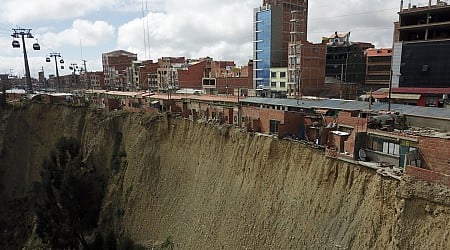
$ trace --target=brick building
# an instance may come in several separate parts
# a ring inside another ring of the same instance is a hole
[[[181,88],[203,89],[202,82],[203,78],[210,76],[211,70],[211,60],[205,60],[201,61],[188,64],[187,70],[181,70],[178,72],[179,84],[180,89]],[[211,87],[215,87],[215,83],[211,82]]]
[[[132,66],[132,62],[137,60],[137,54],[132,53],[122,50],[114,51],[102,54],[102,60],[104,76],[105,86],[107,89],[118,90],[125,90],[129,79],[128,74],[129,76],[130,67]]]
[[[288,95],[297,95],[299,88],[301,96],[302,95],[321,96],[325,89],[325,71],[327,47],[325,44],[315,44],[305,41],[295,41],[294,38],[289,45],[290,47],[289,56],[288,79],[288,85],[287,89]]]
[[[254,81],[254,89],[270,90],[270,68],[288,67],[288,44],[290,41],[291,25],[294,25],[297,32],[298,41],[305,41],[307,36],[308,1],[300,0],[263,0],[263,6],[254,9],[254,27],[253,32],[254,40],[253,47],[254,73],[253,79]],[[297,13],[299,22],[291,23],[291,12]]]
[[[160,64],[156,63],[155,63],[151,60],[147,60],[142,62],[139,66],[138,75],[139,89],[144,90],[151,89],[149,90],[157,91],[158,89],[158,77],[157,70]]]
[[[375,90],[381,88],[389,87],[390,81],[391,72],[392,50],[391,48],[379,49],[371,49],[366,49],[366,78],[365,80],[366,90],[371,90],[369,89]]]
[[[159,91],[167,92],[169,89],[172,90],[178,89],[180,85],[178,72],[182,70],[186,69],[187,61],[184,57],[163,57],[158,60],[157,77],[158,87]]]

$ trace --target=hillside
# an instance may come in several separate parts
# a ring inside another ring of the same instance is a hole
[[[25,198],[33,182],[39,180],[39,166],[61,136],[78,138],[81,142],[86,164],[95,167],[99,172],[110,176],[98,229],[113,228],[118,235],[126,235],[142,245],[150,247],[156,243],[170,240],[177,249],[366,249],[370,248],[405,249],[444,249],[450,246],[450,193],[448,189],[405,178],[399,181],[378,175],[372,170],[324,157],[322,152],[299,143],[246,133],[234,128],[222,127],[160,115],[140,113],[113,112],[108,114],[93,109],[39,104],[30,104],[13,108],[2,112],[0,128],[0,179],[2,187],[0,201]]]

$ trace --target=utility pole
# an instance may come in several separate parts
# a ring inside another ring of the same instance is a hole
[[[392,85],[392,79],[393,71],[391,68],[390,73],[389,89],[388,92],[388,111],[391,111],[391,101]]]
[[[28,92],[32,94],[33,90],[30,72],[26,49],[25,38],[34,38],[32,34],[31,33],[31,29],[15,28],[17,29],[13,29],[12,28],[13,32],[11,36],[14,38],[21,38],[22,42],[24,58],[26,76],[27,86]],[[20,44],[17,40],[13,40],[12,44],[13,48],[19,48]],[[40,50],[40,46],[37,42],[33,44],[33,49],[36,50]]]
[[[78,65],[75,63],[71,63],[69,67],[70,70],[72,70],[72,76],[71,87],[76,86],[78,85],[77,76],[76,77],[76,72],[78,69]]]
[[[89,89],[91,84],[90,79],[90,77],[87,70],[86,64],[86,60],[82,60],[83,64],[83,68],[85,76],[86,84],[86,88]]]
[[[55,62],[56,78],[56,83],[58,91],[59,93],[60,89],[60,82],[59,77],[58,62],[57,58],[61,58],[61,57],[60,53],[55,53],[53,52],[48,55],[50,56],[46,58],[46,62],[51,62],[50,57],[53,57]],[[60,59],[60,63],[63,64],[64,62],[64,60],[62,59]],[[60,67],[63,69],[63,66]]]

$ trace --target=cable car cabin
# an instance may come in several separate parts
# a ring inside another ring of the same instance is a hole
[[[61,65],[61,69],[64,69],[64,66]]]
[[[64,60],[62,59],[61,58],[60,63],[64,63]]]
[[[48,56],[46,59],[46,62],[51,62],[51,60]]]
[[[13,40],[12,45],[13,48],[20,48],[20,44],[19,41],[15,40]]]
[[[38,43],[34,43],[33,45],[33,49],[36,50],[40,50],[40,45]]]

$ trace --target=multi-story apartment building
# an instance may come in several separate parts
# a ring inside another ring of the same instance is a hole
[[[263,0],[263,6],[254,9],[253,45],[254,74],[253,78],[254,82],[254,88],[259,89],[270,89],[270,68],[277,67],[288,67],[288,45],[290,41],[291,24],[291,12],[296,12],[299,17],[298,21],[294,24],[299,35],[298,41],[305,41],[307,36],[307,26],[308,4],[308,0]]]
[[[145,61],[141,61],[137,62],[137,67],[133,68],[135,69],[134,74],[135,80],[138,85],[137,88],[139,90],[148,90],[157,91],[158,89],[158,77],[157,70],[159,66],[157,62],[156,63],[151,60],[147,60]]]
[[[288,72],[288,78],[287,89],[288,95],[303,95],[320,96],[325,89],[324,82],[325,84],[325,70],[327,46],[324,44],[315,44],[305,41],[299,41],[293,40],[290,44]]]
[[[270,83],[271,81],[270,88],[271,90],[275,90],[277,92],[286,94],[287,92],[287,85],[288,77],[287,70],[286,66],[281,68],[271,68],[270,75]]]
[[[158,64],[157,73],[159,90],[166,91],[170,89],[178,89],[179,83],[178,70],[182,70],[186,68],[186,61],[185,57],[163,57],[158,60]]]
[[[366,49],[366,79],[365,81],[366,89],[371,90],[369,89],[376,90],[380,88],[384,88],[389,87],[391,72],[392,48],[384,48],[379,49]]]
[[[435,5],[430,0],[427,6],[419,7],[409,4],[407,8],[403,8],[403,1],[401,1],[401,8],[399,12],[399,20],[396,24],[396,31],[394,35],[394,40],[392,74],[392,91],[398,93],[418,94],[422,95],[417,105],[436,106],[444,106],[448,101],[448,94],[450,94],[450,72],[447,67],[450,63],[450,31],[450,6],[445,2],[437,0]]]
[[[132,62],[137,60],[137,54],[132,53],[122,50],[114,51],[102,54],[102,59],[104,76],[105,84],[106,88],[110,89],[121,90],[127,90],[127,84],[129,79],[128,75],[130,71],[130,67],[132,66]]]
[[[343,83],[355,83],[363,85],[365,81],[366,68],[365,49],[374,48],[373,44],[362,42],[350,42],[350,32],[343,34],[338,34],[336,31],[328,40],[327,45],[326,66],[325,77],[332,77],[338,79]]]

